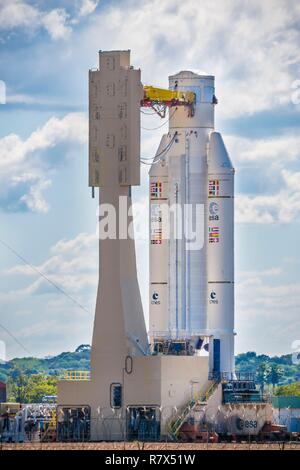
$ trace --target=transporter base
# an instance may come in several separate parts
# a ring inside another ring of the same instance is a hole
[[[171,424],[190,403],[199,400],[204,401],[206,396],[214,382],[208,380],[208,361],[206,357],[186,356],[146,356],[132,358],[130,369],[124,369],[123,381],[120,385],[120,396],[116,398],[116,384],[107,384],[106,389],[100,377],[95,377],[85,381],[59,381],[58,388],[59,406],[57,415],[58,425],[63,429],[63,423],[70,414],[72,409],[88,407],[90,411],[90,440],[130,440],[134,439],[151,440],[169,439],[171,434]]]
[[[59,405],[57,411],[57,438],[61,441],[80,441],[84,440],[99,441],[176,441],[203,442],[206,438],[210,442],[221,440],[266,439],[268,426],[272,428],[272,433],[281,431],[274,428],[273,410],[269,398],[261,395],[249,374],[229,378],[223,377],[208,379],[208,357],[186,356],[161,356],[134,357],[131,369],[124,373],[121,394],[117,397],[118,403],[114,402],[115,397],[111,396],[111,407],[107,406],[106,395],[113,393],[113,384],[105,391],[101,385],[101,380],[70,381],[64,380],[59,382]]]

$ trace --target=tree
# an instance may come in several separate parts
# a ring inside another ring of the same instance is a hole
[[[280,396],[300,396],[300,381],[286,385],[278,386],[276,389],[275,395]]]
[[[268,378],[269,383],[271,383],[273,388],[273,394],[274,392],[275,386],[276,386],[284,374],[283,368],[281,367],[277,364],[272,364],[270,367]]]
[[[57,395],[57,386],[58,376],[46,376],[42,374],[34,374],[28,377],[24,376],[23,374],[19,374],[12,377],[8,380],[8,397],[10,401],[15,401],[19,403],[39,403],[44,396],[50,396]]]
[[[35,374],[30,377],[28,384],[27,399],[29,403],[40,402],[44,396],[50,396],[57,395],[57,386],[58,376],[45,376],[41,374]]]
[[[20,403],[25,403],[28,401],[26,396],[29,377],[23,374],[21,370],[16,368],[12,371],[11,376],[8,380],[7,385],[8,396],[8,400]]]
[[[76,350],[75,349],[75,353],[86,351],[90,351],[91,350],[91,346],[88,344],[83,344],[79,346],[78,346]]]
[[[256,377],[258,383],[259,383],[261,391],[261,393],[264,393],[264,387],[265,385],[268,381],[270,373],[271,368],[269,364],[266,362],[264,362],[260,364],[257,370]]]

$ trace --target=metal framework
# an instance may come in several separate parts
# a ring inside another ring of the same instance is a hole
[[[153,109],[160,117],[164,118],[166,114],[167,107],[184,106],[189,107],[189,116],[194,116],[194,107],[196,100],[196,94],[191,91],[187,91],[173,90],[163,89],[145,85],[144,88],[144,97],[141,103],[141,107],[149,107]]]

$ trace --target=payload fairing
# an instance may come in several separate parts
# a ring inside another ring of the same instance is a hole
[[[193,114],[182,107],[170,109],[169,132],[163,136],[150,171],[150,336],[153,349],[157,352],[175,351],[183,345],[189,354],[198,354],[209,348],[210,373],[234,373],[234,170],[220,134],[214,131],[214,109],[217,101],[214,92],[214,77],[183,71],[169,78],[170,90],[188,90],[195,93],[196,99]]]

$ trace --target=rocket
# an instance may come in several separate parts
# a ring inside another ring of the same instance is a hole
[[[210,339],[210,367],[211,371],[230,373],[234,372],[234,249],[234,170],[220,133],[212,132],[209,139],[208,150],[208,195],[207,218],[207,232],[208,236],[207,247],[207,265],[208,299],[207,314]]]
[[[234,374],[234,170],[221,136],[214,128],[214,115],[216,100],[213,76],[183,71],[168,78],[170,90],[191,91],[197,96],[192,114],[184,107],[171,107],[169,113],[169,131],[162,138],[150,171],[150,228],[149,332],[152,348],[155,353],[199,355],[209,353],[210,375]]]

